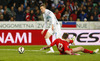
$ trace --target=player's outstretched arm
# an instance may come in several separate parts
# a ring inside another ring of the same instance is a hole
[[[41,50],[45,50],[51,47],[51,45],[47,45],[47,46],[40,49]]]

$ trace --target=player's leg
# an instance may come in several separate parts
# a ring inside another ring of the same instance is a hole
[[[100,50],[98,49],[96,49],[93,51],[86,49],[85,48],[83,52],[86,53],[90,53],[91,54],[96,53]]]
[[[81,52],[79,51],[84,51],[84,48],[82,47],[76,47],[78,48],[73,48],[72,51],[72,53]]]
[[[82,47],[76,47],[78,48],[73,48],[72,51],[72,53],[81,52],[79,51],[86,53],[90,53],[91,54],[96,53],[100,50],[98,49],[94,50],[96,51],[90,51],[92,50],[85,49]]]
[[[47,45],[50,45],[51,44],[50,39],[49,39],[52,34],[52,31],[50,27],[45,36],[45,38]],[[54,51],[52,47],[50,47],[50,51],[46,52],[49,53],[54,53]]]
[[[44,38],[46,39],[50,38],[51,34],[47,31],[47,32]]]

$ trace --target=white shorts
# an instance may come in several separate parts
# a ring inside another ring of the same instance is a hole
[[[55,26],[53,31],[51,27],[50,27],[47,32],[48,32],[52,35],[56,34],[55,35],[56,38],[61,38],[61,28],[59,24]]]

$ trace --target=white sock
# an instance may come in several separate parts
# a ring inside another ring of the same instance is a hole
[[[50,38],[46,39],[45,38],[47,45],[48,45],[52,44],[51,43],[49,39]],[[49,48],[51,49],[49,50],[54,51],[52,47]]]

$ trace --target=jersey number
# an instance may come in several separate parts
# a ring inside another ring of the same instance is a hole
[[[58,49],[61,50],[62,50],[63,44],[61,43],[58,44]]]

